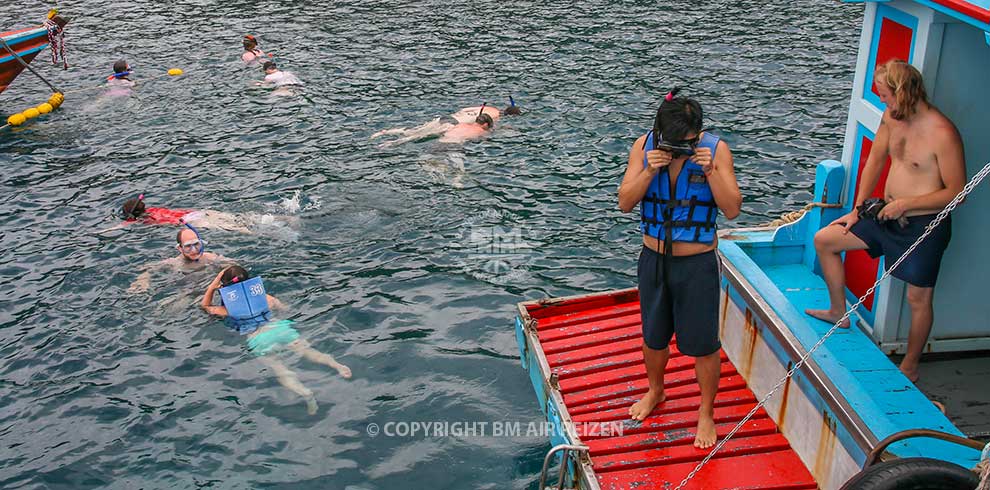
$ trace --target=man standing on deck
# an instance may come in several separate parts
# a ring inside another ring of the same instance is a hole
[[[676,88],[665,97],[658,110],[652,131],[636,140],[630,152],[628,165],[619,192],[619,208],[629,213],[640,203],[643,246],[638,265],[638,277],[644,345],[643,352],[649,384],[647,395],[630,407],[629,414],[635,420],[643,421],[665,400],[664,374],[670,355],[669,344],[674,333],[679,353],[695,358],[695,369],[701,393],[698,426],[694,446],[703,449],[715,445],[714,403],[720,376],[720,342],[718,336],[718,314],[720,275],[717,255],[716,218],[719,210],[730,220],[739,215],[742,199],[734,173],[732,156],[728,146],[716,136],[702,130],[702,107],[693,99],[676,96]]]
[[[830,308],[826,310],[806,310],[807,314],[830,323],[837,321],[845,312],[845,278],[841,255],[842,251],[866,249],[872,257],[887,256],[887,263],[893,263],[922,234],[929,223],[964,187],[966,179],[963,145],[955,125],[928,101],[920,72],[910,64],[894,59],[876,68],[874,82],[880,99],[886,106],[866,163],[861,173],[859,191],[852,210],[815,234],[815,245],[829,294]],[[913,382],[919,378],[918,364],[933,323],[933,292],[943,253],[951,238],[951,221],[947,217],[891,275],[908,283],[907,300],[912,314],[907,352],[900,365],[901,371]],[[888,156],[891,161],[884,191],[885,204],[875,219],[860,219],[856,208],[872,195]],[[841,327],[850,326],[847,319]]]

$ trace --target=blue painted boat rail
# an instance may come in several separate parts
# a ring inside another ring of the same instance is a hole
[[[723,282],[732,300],[748,306],[765,324],[776,326],[776,338],[783,350],[795,355],[804,353],[828,331],[831,325],[802,313],[806,307],[820,307],[827,301],[827,289],[817,270],[813,240],[814,232],[845,211],[838,209],[819,209],[808,213],[797,222],[775,229],[755,229],[731,230],[720,237],[719,251],[725,265]],[[866,459],[862,449],[874,446],[878,440],[903,430],[923,428],[964,436],[900,371],[886,356],[869,336],[858,328],[836,331],[810,359],[813,365],[802,373],[815,390],[833,399],[828,408],[846,430],[839,432],[839,440],[861,461]],[[920,456],[935,457],[971,468],[978,460],[979,452],[944,442],[925,439],[900,442],[890,450],[900,456]],[[816,171],[816,201],[837,203],[844,178],[844,168],[838,161],[824,161]]]

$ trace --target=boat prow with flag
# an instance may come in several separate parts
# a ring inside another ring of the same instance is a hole
[[[990,3],[986,0],[893,0],[866,3],[842,155],[817,164],[814,201],[803,215],[779,226],[727,230],[720,233],[718,251],[723,264],[719,312],[722,353],[719,390],[714,404],[718,451],[696,449],[693,445],[700,396],[691,359],[678,354],[675,337],[665,380],[667,399],[642,422],[629,421],[628,408],[649,388],[643,363],[638,291],[633,289],[519,303],[516,331],[520,356],[553,434],[540,489],[551,461],[561,461],[559,487],[590,489],[668,488],[715,489],[815,489],[976,488],[982,475],[971,470],[990,455],[986,439],[990,434],[989,390],[990,310],[987,305],[985,279],[990,276],[990,261],[979,260],[990,237],[990,191],[976,186],[990,171],[990,98],[984,96],[990,77]],[[842,329],[806,315],[805,308],[824,308],[829,301],[814,247],[814,233],[849,210],[858,189],[858,181],[885,108],[872,83],[875,68],[893,58],[905,59],[923,74],[930,101],[955,123],[963,141],[970,183],[949,209],[966,199],[952,214],[954,236],[943,260],[934,296],[935,324],[924,352],[935,361],[923,367],[933,375],[940,364],[951,379],[942,384],[962,387],[954,394],[938,393],[937,381],[910,382],[888,356],[905,352],[911,319],[904,283],[885,274],[883,259],[872,259],[864,252],[848,252],[844,258],[849,306],[856,306],[852,328]],[[587,431],[588,424],[621,424],[623,431]],[[945,414],[931,400],[944,396],[947,407]],[[938,481],[930,486],[902,486],[927,479]]]

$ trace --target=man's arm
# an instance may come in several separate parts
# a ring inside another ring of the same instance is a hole
[[[860,175],[859,191],[855,198],[851,212],[856,212],[856,208],[860,205],[874,193],[878,181],[889,155],[889,131],[885,122],[889,116],[886,110],[883,115],[868,157],[864,167]]]
[[[644,153],[643,146],[646,139],[646,134],[637,139],[631,148],[626,171],[618,193],[619,208],[624,212],[631,212],[643,198],[647,191],[651,182],[661,168],[670,164],[670,153],[662,151],[650,151],[653,156],[648,165],[644,167],[643,163]]]
[[[139,293],[147,291],[150,285],[150,279],[152,272],[165,268],[168,265],[172,264],[175,260],[174,258],[168,258],[145,266],[143,270],[131,284],[127,291],[130,293]]]
[[[881,121],[869,154],[859,177],[859,190],[848,213],[832,221],[829,225],[838,225],[844,227],[843,234],[847,234],[849,230],[859,219],[857,208],[873,193],[878,182],[881,173],[889,155],[889,130],[886,124],[889,116],[886,110],[881,117]]]

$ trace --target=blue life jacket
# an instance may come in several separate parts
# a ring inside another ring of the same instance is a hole
[[[645,195],[640,204],[641,212],[640,231],[666,243],[675,241],[707,243],[712,243],[715,237],[718,208],[702,168],[689,157],[685,162],[675,181],[672,197],[668,167],[663,168],[652,180]],[[709,148],[714,160],[719,138],[705,131],[698,146]],[[653,149],[653,131],[648,134],[644,147],[644,167],[648,166],[646,151]]]
[[[271,315],[268,304],[266,291],[260,277],[255,277],[245,281],[232,284],[220,289],[221,300],[228,313],[227,324],[242,335],[250,333],[269,320]]]

